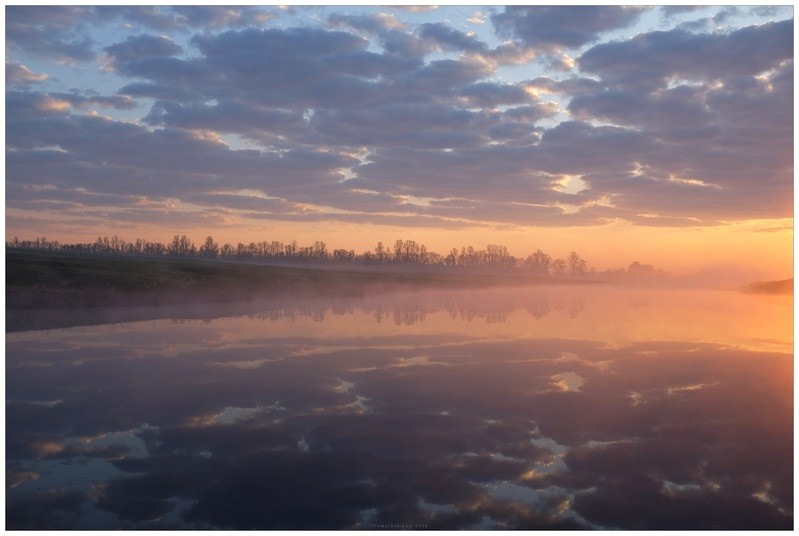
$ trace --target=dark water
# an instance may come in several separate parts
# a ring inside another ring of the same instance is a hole
[[[412,294],[346,301],[281,303],[249,316],[187,321],[167,320],[6,334],[6,388],[7,528],[168,528],[223,529],[452,528],[790,529],[793,525],[793,384],[791,299],[750,296],[731,292],[541,288]]]

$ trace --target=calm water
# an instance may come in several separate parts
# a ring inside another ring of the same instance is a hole
[[[793,372],[792,299],[713,291],[622,290],[606,287],[420,293],[362,299],[272,304],[249,316],[196,320],[163,320],[6,334],[7,528],[195,528],[199,529],[390,528],[615,528],[630,529],[791,528],[793,524]]]

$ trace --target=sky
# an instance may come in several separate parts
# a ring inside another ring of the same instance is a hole
[[[209,234],[219,242],[323,240],[329,247],[363,251],[399,238],[416,240],[439,252],[466,245],[504,244],[518,257],[540,248],[558,258],[576,249],[597,270],[625,266],[635,260],[673,271],[742,270],[754,276],[788,278],[793,272],[793,7],[621,6],[554,7],[452,6],[367,6],[312,7],[6,6],[6,239],[43,236],[63,242],[90,242],[102,235],[167,242],[174,234],[187,234],[199,244]]]

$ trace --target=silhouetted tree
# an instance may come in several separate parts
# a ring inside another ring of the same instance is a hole
[[[326,249],[326,242],[316,241],[313,246],[313,257],[319,259],[325,259],[328,257],[328,253]]]
[[[552,260],[550,256],[538,248],[534,253],[527,257],[525,263],[528,268],[535,273],[544,275],[548,274],[552,263]]]
[[[196,248],[193,242],[185,235],[175,235],[167,248],[167,252],[171,255],[177,255],[181,256],[192,255],[196,253]]]
[[[448,266],[456,266],[458,263],[458,251],[456,248],[452,248],[446,257],[444,257],[444,264]]]
[[[208,236],[203,244],[200,248],[199,252],[201,256],[208,258],[217,258],[219,255],[219,245],[215,242],[211,236]]]
[[[583,275],[587,268],[587,262],[579,255],[576,252],[572,251],[569,255],[567,259],[567,264],[571,274],[573,276]]]
[[[394,261],[398,263],[402,261],[403,255],[404,241],[400,239],[395,240],[394,253],[395,257]]]
[[[445,256],[428,250],[425,245],[413,240],[396,239],[393,250],[379,241],[373,250],[357,254],[354,250],[336,249],[330,253],[324,241],[315,241],[312,245],[300,246],[295,240],[285,245],[281,242],[264,240],[247,244],[239,242],[235,247],[229,243],[221,246],[209,235],[198,249],[186,235],[175,234],[167,245],[138,238],[135,242],[127,242],[115,234],[110,240],[107,236],[98,237],[94,243],[74,244],[60,244],[43,236],[31,241],[20,240],[17,236],[6,244],[8,248],[48,249],[101,254],[196,256],[208,258],[277,260],[293,262],[323,262],[377,264],[391,263],[438,267],[455,267],[466,270],[477,269],[486,267],[507,270],[523,268],[542,274],[551,273],[560,277],[568,271],[572,277],[594,272],[593,268],[589,269],[585,260],[575,252],[571,252],[567,260],[559,259],[552,261],[551,257],[539,249],[523,260],[513,256],[504,245],[488,244],[485,249],[477,250],[471,246],[452,248]],[[637,275],[662,274],[650,265],[644,265],[636,261],[624,269],[617,270],[619,275]]]
[[[356,255],[354,250],[335,249],[333,252],[333,259],[340,262],[354,262]]]
[[[376,261],[382,264],[386,260],[388,256],[386,251],[382,242],[378,242],[375,248],[375,253]]]
[[[648,264],[642,264],[637,261],[635,261],[629,265],[627,271],[628,274],[637,277],[650,276],[655,274],[655,270],[653,266]]]
[[[435,252],[426,252],[426,263],[432,265],[439,265],[443,263],[443,257],[439,254]]]
[[[287,258],[291,258],[295,256],[298,250],[298,245],[296,240],[295,240],[290,243],[290,244],[285,246],[285,251]]]
[[[485,257],[486,263],[493,266],[504,268],[508,268],[512,266],[511,257],[506,247],[500,245],[490,244],[486,246]]]

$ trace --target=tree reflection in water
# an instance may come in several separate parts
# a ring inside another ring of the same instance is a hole
[[[553,297],[547,292],[527,293],[523,299],[513,301],[489,302],[469,297],[467,293],[459,299],[442,300],[440,296],[424,301],[404,301],[398,302],[390,297],[365,300],[358,304],[357,310],[371,312],[377,324],[387,320],[398,326],[409,326],[424,321],[428,315],[445,311],[449,318],[468,321],[483,321],[490,324],[505,322],[511,312],[521,309],[526,311],[536,319],[540,319],[552,313],[565,311],[570,318],[576,318],[585,308],[585,299],[577,288],[574,295]],[[282,303],[272,304],[273,309],[247,314],[250,318],[279,321],[289,318],[308,317],[317,322],[323,322],[327,314],[340,315],[354,314],[356,307],[350,302],[342,303]]]
[[[460,528],[789,529],[793,522],[792,354],[789,349],[745,348],[734,340],[703,342],[692,336],[693,310],[667,307],[667,297],[654,297],[645,309],[630,306],[638,301],[566,292],[507,293],[499,302],[488,292],[312,304],[286,304],[243,317],[175,323],[168,320],[7,334],[7,526],[12,529],[151,528],[233,529]],[[705,338],[718,323],[729,336],[777,340],[779,336],[751,323],[729,330],[734,316],[755,308],[766,317],[783,305],[734,297],[706,323]],[[622,341],[613,329],[639,330],[641,339]],[[659,331],[648,336],[634,321],[651,321]],[[658,336],[666,323],[673,340]]]

